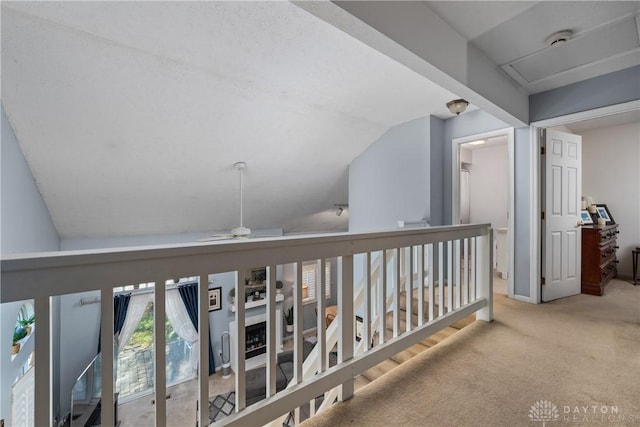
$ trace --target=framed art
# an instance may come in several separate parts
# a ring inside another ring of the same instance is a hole
[[[252,283],[256,284],[262,284],[266,281],[267,277],[267,274],[266,267],[261,267],[259,268],[254,268],[249,270],[247,276]]]
[[[209,303],[209,311],[216,311],[221,309],[222,308],[221,301],[221,287],[215,287],[217,288],[209,289],[208,293]]]
[[[585,210],[581,210],[581,220],[583,224],[594,224],[594,222],[592,218],[590,212],[589,214],[588,210],[584,209]]]
[[[606,221],[607,225],[611,225],[616,223],[615,222],[606,204],[596,204],[596,213],[598,218],[602,218]]]

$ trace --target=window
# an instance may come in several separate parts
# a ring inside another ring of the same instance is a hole
[[[315,262],[303,265],[302,273],[303,289],[303,303],[310,303],[316,301],[316,281],[318,264]],[[325,296],[328,300],[331,296],[331,285],[330,287],[331,279],[331,262],[325,262]]]
[[[146,306],[143,314],[133,333],[117,356],[116,389],[122,402],[126,401],[139,393],[148,393],[153,390],[154,382],[153,364],[154,338],[154,321],[153,302],[149,302]],[[168,318],[165,318],[166,374],[167,385],[175,384],[193,378],[194,374],[191,363],[191,345],[178,336]]]

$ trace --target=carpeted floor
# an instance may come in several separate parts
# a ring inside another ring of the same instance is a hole
[[[333,426],[350,425],[373,426],[399,425],[414,426],[542,426],[544,420],[547,427],[570,426],[640,426],[640,286],[634,287],[627,282],[616,280],[610,283],[604,296],[579,295],[539,305],[521,303],[496,294],[494,323],[476,322],[442,343],[423,353],[363,388],[350,401],[335,405],[326,412],[306,421],[304,426]]]

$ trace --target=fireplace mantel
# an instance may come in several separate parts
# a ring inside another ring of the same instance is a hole
[[[267,302],[267,298],[263,298],[263,299],[255,301],[247,301],[245,304],[245,310],[248,310],[254,308],[265,306]],[[284,298],[283,294],[279,293],[281,294],[276,294],[276,303],[283,302]],[[236,312],[236,305],[234,304],[230,304],[228,309],[232,312]]]

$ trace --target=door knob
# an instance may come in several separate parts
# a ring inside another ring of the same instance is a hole
[[[576,226],[576,227],[580,227],[580,226],[584,225],[583,221],[579,220],[578,219]]]

